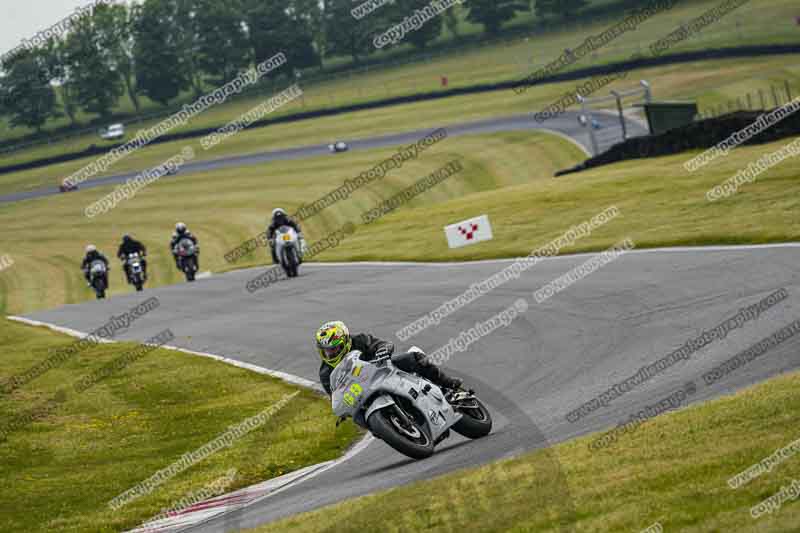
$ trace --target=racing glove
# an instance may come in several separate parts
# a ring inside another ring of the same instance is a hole
[[[376,350],[375,355],[376,358],[382,358],[391,355],[394,351],[394,346],[390,343],[386,343],[388,344],[382,346]]]

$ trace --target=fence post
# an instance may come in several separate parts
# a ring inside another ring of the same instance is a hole
[[[792,99],[791,91],[789,81],[787,80],[785,80],[785,87],[787,95],[787,96],[789,103]]]
[[[747,106],[748,110],[752,110],[752,100],[751,95],[748,91],[747,96]]]
[[[772,92],[773,98],[775,105],[776,109],[780,105],[777,92],[774,86],[771,86],[771,90]]]
[[[627,132],[623,109],[621,101],[621,97],[617,91],[611,90],[611,94],[615,96],[620,120],[621,124],[623,137],[623,141],[627,140]]]
[[[764,95],[763,90],[759,88],[759,93],[761,105],[761,110],[766,110],[765,96]]]

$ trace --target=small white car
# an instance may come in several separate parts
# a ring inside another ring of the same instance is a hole
[[[341,141],[337,141],[336,143],[332,144],[329,145],[329,148],[332,153],[336,153],[345,152],[349,150],[349,147],[345,142]]]
[[[125,135],[125,129],[123,124],[112,124],[106,130],[101,130],[100,135],[102,139],[107,140],[117,140],[123,138]]]

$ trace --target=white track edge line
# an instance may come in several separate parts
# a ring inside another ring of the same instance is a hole
[[[375,438],[367,433],[362,439],[352,446],[338,459],[307,466],[310,472],[240,507],[235,508],[179,530],[180,531],[195,527],[208,521],[242,509],[248,507],[298,483],[311,479],[324,472],[349,460],[367,448]],[[294,385],[301,386],[319,392],[324,392],[321,385],[301,377],[280,371],[272,370],[252,364],[205,352],[200,352],[162,344],[161,348],[178,351],[197,356],[206,357],[234,366],[280,379]],[[43,326],[57,332],[80,338],[87,337],[85,333],[70,328],[17,316],[7,316],[7,319],[33,326]],[[118,341],[100,338],[100,343],[117,343]],[[256,485],[239,488],[236,492],[248,489]],[[279,477],[264,481],[279,481]]]

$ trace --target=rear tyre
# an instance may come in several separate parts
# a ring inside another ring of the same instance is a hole
[[[380,409],[371,414],[367,422],[372,433],[397,451],[414,459],[424,459],[430,457],[434,452],[434,444],[426,428],[415,420],[411,421],[411,426],[405,426],[392,407]]]
[[[492,421],[491,416],[488,410],[477,397],[473,396],[472,397],[456,402],[453,406],[456,411],[464,416],[451,427],[454,431],[470,439],[475,439],[484,437],[490,433],[492,428]]]

